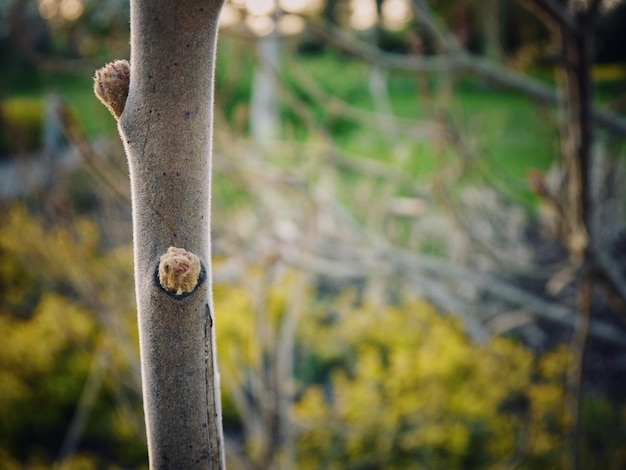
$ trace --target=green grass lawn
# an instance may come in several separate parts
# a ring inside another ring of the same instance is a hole
[[[394,114],[407,122],[421,122],[444,117],[470,150],[471,163],[484,175],[498,177],[503,174],[522,179],[530,168],[546,169],[558,153],[554,109],[539,105],[522,95],[488,86],[476,79],[460,78],[455,80],[453,93],[446,107],[437,107],[437,77],[420,78],[421,84],[413,75],[393,72],[388,75],[389,100]],[[387,135],[378,128],[374,113],[376,106],[368,88],[369,68],[367,64],[334,52],[285,58],[282,75],[293,85],[294,91],[308,106],[319,125],[327,129],[336,145],[347,154],[372,158],[398,165],[409,175],[416,178],[426,178],[441,166],[441,162],[458,157],[458,149],[449,144],[437,145],[427,139]],[[42,71],[26,76],[17,69],[4,78],[4,100],[42,103],[46,92],[57,92],[78,117],[88,135],[115,134],[115,121],[92,94],[92,73],[85,70],[46,73]],[[228,119],[234,121],[241,118],[241,109],[247,109],[254,64],[248,49],[226,38],[220,46],[217,69],[217,105],[222,106]],[[366,124],[330,110],[325,102],[315,102],[289,71],[294,62],[312,78],[328,97],[337,98],[357,114],[361,113]],[[309,138],[306,128],[298,123],[290,109],[283,109],[284,127],[303,142]]]
[[[394,114],[406,120],[426,120],[443,117],[470,148],[471,157],[483,173],[493,173],[495,177],[502,172],[522,179],[530,168],[546,169],[558,154],[558,138],[554,109],[537,103],[520,94],[486,85],[477,79],[463,78],[455,80],[453,93],[445,107],[437,107],[437,77],[418,78],[405,73],[390,73],[388,77],[389,98]],[[388,161],[393,160],[394,154],[389,149],[400,144],[409,146],[411,156],[408,160],[406,171],[415,176],[427,175],[438,168],[442,157],[442,150],[436,149],[426,141],[407,138],[404,142],[341,121],[333,135],[340,147],[348,152]],[[327,93],[338,97],[355,107],[370,111],[375,110],[375,104],[367,87],[369,70],[366,64],[332,53],[307,57],[302,64],[320,84]],[[454,158],[456,150],[448,145],[443,152],[449,158]]]
[[[2,104],[3,118],[10,124],[17,120],[19,125],[27,126],[29,135],[41,133],[42,129],[45,104],[47,96],[53,93],[59,95],[81,124],[84,132],[91,137],[116,133],[116,123],[109,113],[98,101],[92,91],[93,83],[93,72],[86,67],[74,70],[52,71],[12,68],[5,73],[0,80],[0,87],[3,91],[0,100]],[[13,139],[14,135],[5,135],[4,138]],[[35,145],[26,145],[31,150]]]

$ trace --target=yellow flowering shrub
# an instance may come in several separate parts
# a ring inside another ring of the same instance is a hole
[[[564,414],[565,382],[570,350],[566,345],[539,356],[510,338],[494,338],[482,345],[469,341],[455,316],[443,316],[425,301],[406,301],[384,307],[357,300],[344,291],[332,299],[314,293],[313,277],[290,268],[249,267],[235,282],[214,285],[215,318],[226,434],[242,445],[228,455],[233,468],[268,468],[285,458],[296,469],[448,469],[561,468],[567,447]],[[97,398],[81,436],[81,447],[67,462],[67,468],[139,468],[146,463],[142,410],[139,396],[138,343],[134,302],[131,246],[103,249],[97,224],[79,216],[66,226],[44,222],[17,205],[0,218],[0,326],[4,344],[0,351],[0,468],[51,468],[98,352],[106,351],[105,370]],[[584,397],[581,412],[582,425],[581,468],[626,469],[625,431],[626,410],[598,394]],[[277,393],[290,404],[282,416],[290,422],[276,441],[268,438],[276,421]]]
[[[104,370],[95,401],[89,409],[86,425],[79,436],[79,453],[69,456],[64,468],[103,468],[104,461],[99,461],[98,452],[109,453],[109,459],[137,463],[145,460],[141,411],[138,392],[137,339],[132,278],[132,253],[124,247],[104,251],[101,247],[99,228],[88,218],[77,218],[70,224],[46,223],[19,204],[5,211],[0,223],[0,332],[3,341],[0,356],[0,468],[51,468],[66,435],[96,358],[103,357],[100,363]],[[128,412],[132,404],[139,423]]]
[[[564,380],[568,350],[562,347],[537,359],[526,347],[504,338],[495,338],[481,346],[467,339],[455,318],[442,316],[425,302],[411,302],[381,310],[367,305],[355,306],[353,302],[344,301],[330,320],[327,313],[309,317],[301,330],[304,344],[319,362],[318,367],[330,371],[318,384],[305,386],[294,409],[298,427],[298,468],[307,469],[406,469],[410,468],[447,469],[489,468],[512,459],[519,460],[520,468],[557,468],[564,450],[565,429],[563,420]]]

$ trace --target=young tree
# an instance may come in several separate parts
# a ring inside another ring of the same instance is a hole
[[[98,71],[95,78],[95,92],[116,117],[129,162],[132,194],[135,276],[140,342],[144,407],[147,428],[150,469],[170,469],[224,468],[224,458],[218,375],[216,365],[210,266],[210,188],[214,69],[218,19],[223,0],[131,0],[131,62],[117,61]]]

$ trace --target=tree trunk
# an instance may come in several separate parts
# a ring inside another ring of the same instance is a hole
[[[279,64],[280,46],[280,39],[275,33],[265,37],[259,38],[257,42],[258,63],[255,69],[250,107],[250,130],[252,138],[258,143],[266,143],[277,138],[279,131],[278,91],[276,73]]]
[[[105,71],[96,74],[96,92],[119,119],[119,129],[129,161],[133,211],[134,255],[144,407],[151,469],[188,469],[224,468],[224,459],[218,372],[216,365],[210,266],[210,192],[214,69],[218,20],[222,0],[131,0],[131,65],[128,96],[120,110],[107,88]],[[120,79],[119,67],[111,64]],[[193,267],[199,257],[202,266]]]
[[[501,13],[502,7],[502,0],[486,0],[483,4],[482,12],[483,48],[484,54],[488,59],[499,62],[502,61],[503,54],[502,47],[502,36],[501,31],[502,17]]]

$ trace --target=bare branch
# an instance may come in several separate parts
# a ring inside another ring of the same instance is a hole
[[[561,99],[554,89],[538,80],[534,79],[481,57],[462,51],[456,51],[451,54],[422,57],[412,57],[404,55],[384,52],[328,24],[320,25],[309,21],[308,26],[310,32],[321,39],[350,54],[367,62],[384,68],[409,72],[451,73],[462,72],[469,72],[485,78],[494,82],[501,86],[517,91],[535,99],[551,104],[561,103]],[[621,135],[626,135],[626,120],[615,114],[605,110],[592,109],[592,115],[596,122]]]
[[[301,269],[331,277],[349,279],[368,278],[372,276],[395,276],[401,278],[411,273],[422,273],[432,280],[433,276],[443,282],[444,280],[467,283],[509,304],[527,309],[543,320],[573,329],[575,321],[575,312],[570,308],[551,302],[491,274],[477,271],[453,264],[447,261],[394,248],[382,251],[371,251],[369,256],[353,247],[334,244],[332,250],[323,254],[305,253],[294,247],[282,246],[282,256],[287,263]],[[617,330],[611,325],[595,320],[590,327],[590,334],[605,341],[622,346],[626,345],[626,333]]]
[[[568,11],[565,5],[554,0],[521,0],[521,2],[540,8],[543,11],[554,21],[558,24],[562,25],[575,34],[578,34],[579,30],[579,26],[576,20]]]
[[[435,39],[438,44],[440,50],[448,52],[458,50],[460,47],[457,41],[448,33],[442,32],[437,20],[427,4],[422,0],[413,0],[411,3],[412,9],[417,22],[425,27],[428,31]]]
[[[603,248],[596,243],[592,243],[591,247],[592,255],[595,261],[601,270],[604,277],[616,295],[618,295],[622,302],[626,303],[626,278],[623,274],[619,266],[609,255]]]

